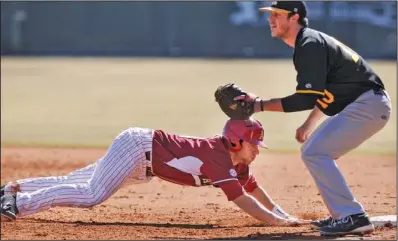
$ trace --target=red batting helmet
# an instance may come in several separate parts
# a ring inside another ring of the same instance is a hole
[[[226,138],[233,140],[242,140],[263,147],[268,148],[263,141],[264,134],[264,130],[260,122],[256,120],[252,119],[244,120],[235,120],[229,119],[226,123],[224,127],[222,135]]]

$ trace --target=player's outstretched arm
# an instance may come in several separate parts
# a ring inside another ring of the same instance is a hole
[[[270,210],[275,214],[284,218],[294,218],[286,212],[278,205],[274,202],[268,193],[263,188],[259,186],[260,187],[255,188],[252,192],[248,193],[250,195],[263,205],[269,210]]]
[[[253,197],[268,209],[271,210],[275,207],[275,203],[265,190],[262,187],[258,186],[252,191],[247,193]]]
[[[298,224],[291,220],[283,218],[273,213],[266,208],[258,201],[253,197],[245,193],[234,200],[233,201],[234,203],[245,212],[247,213],[253,217],[267,224],[272,225],[276,225],[280,226],[284,225],[288,226],[290,224]]]

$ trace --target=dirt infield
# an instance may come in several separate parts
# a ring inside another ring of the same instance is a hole
[[[121,190],[105,202],[91,209],[56,208],[11,222],[1,222],[1,239],[69,239],[109,239],[133,240],[156,239],[326,239],[307,227],[293,227],[289,228],[273,227],[265,227],[259,222],[238,210],[233,203],[227,201],[221,190],[210,187],[183,187],[155,179],[149,183],[131,186]],[[313,219],[326,215],[327,211],[323,204],[312,179],[301,160],[299,154],[278,153],[262,153],[252,166],[258,181],[285,210],[300,217]],[[363,203],[370,215],[379,215],[396,214],[396,160],[394,156],[348,156],[337,161],[357,199]],[[106,150],[98,149],[49,149],[27,148],[6,148],[2,150],[1,171],[1,185],[8,181],[22,178],[55,175],[64,175],[71,171],[89,164],[104,154]],[[396,228],[378,228],[373,234],[360,237],[352,236],[340,237],[336,239],[380,239],[396,240]]]

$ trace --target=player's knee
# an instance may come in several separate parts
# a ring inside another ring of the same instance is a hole
[[[81,185],[80,187],[82,196],[83,196],[84,202],[83,206],[88,207],[96,206],[97,205],[102,203],[103,202],[107,199],[107,196],[105,194],[107,193],[106,190],[100,189],[102,188],[97,189],[92,187],[89,182],[85,185]]]
[[[98,205],[105,201],[105,200],[99,197],[95,197],[91,199],[90,198],[90,202],[88,202],[88,205],[91,207]]]
[[[312,145],[304,144],[301,148],[301,157],[304,162],[309,162],[314,160],[316,155],[315,151]]]
[[[97,192],[88,196],[86,204],[89,207],[95,206],[100,204],[106,200],[107,198],[106,196],[99,192]]]

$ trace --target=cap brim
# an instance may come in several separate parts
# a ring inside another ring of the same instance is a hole
[[[262,12],[270,12],[283,13],[287,14],[291,12],[291,11],[286,10],[272,7],[265,7],[258,9]]]
[[[260,147],[262,147],[266,149],[268,149],[268,146],[262,141],[254,141],[253,144],[255,144]]]

